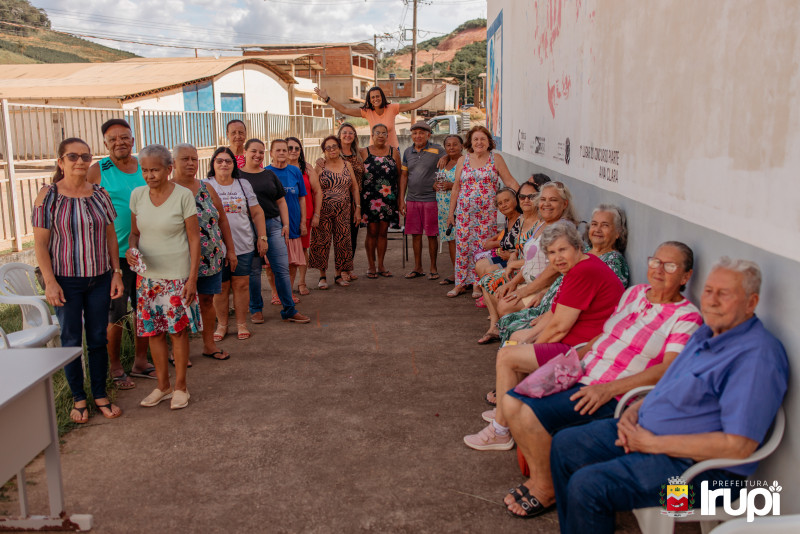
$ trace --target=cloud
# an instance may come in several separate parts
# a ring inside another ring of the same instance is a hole
[[[362,2],[323,0],[156,0],[33,0],[34,5],[46,9],[54,28],[87,34],[116,36],[132,41],[167,43],[208,48],[231,48],[235,50],[225,52],[201,50],[200,55],[239,54],[236,45],[246,44],[371,41],[373,34],[398,31],[400,27],[411,27],[411,14],[401,0],[387,0]],[[420,5],[418,13],[419,29],[447,33],[466,20],[485,16],[486,8],[482,1],[455,5],[448,1],[440,5],[435,1]],[[164,48],[100,39],[100,43],[148,57],[187,56],[193,55],[191,48]],[[387,49],[409,44],[395,40],[381,44]],[[420,40],[439,35],[420,32]]]

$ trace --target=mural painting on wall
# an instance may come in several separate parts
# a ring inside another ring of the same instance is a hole
[[[502,149],[502,109],[500,99],[502,84],[502,62],[503,40],[502,34],[503,16],[502,10],[492,23],[487,32],[487,65],[489,73],[489,97],[487,101],[488,126],[495,139],[498,149]]]

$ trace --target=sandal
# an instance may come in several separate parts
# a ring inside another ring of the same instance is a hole
[[[325,277],[321,277],[318,284],[318,289],[323,290],[327,290],[329,287],[327,283],[327,281]]]
[[[250,338],[251,334],[247,328],[247,323],[240,323],[242,324],[237,323],[237,327],[238,331],[237,338],[240,340],[245,340]]]
[[[230,354],[226,353],[225,352],[220,350],[221,351],[216,351],[212,353],[202,353],[202,356],[212,359],[222,361],[227,360],[230,358]],[[216,357],[217,354],[222,355],[222,357]]]
[[[155,366],[150,366],[144,370],[140,372],[136,371],[133,368],[129,376],[141,378],[157,379]]]
[[[299,284],[298,287],[298,291],[301,296],[306,296],[310,294],[310,292],[307,285],[305,284]]]
[[[449,278],[446,278],[439,282],[439,285],[449,285],[454,284],[454,280]]]
[[[129,390],[135,388],[136,386],[135,382],[123,371],[121,375],[116,376],[112,376],[112,380],[117,389],[122,390]]]
[[[213,334],[213,340],[216,342],[222,341],[227,334],[228,330],[228,323],[218,323],[217,327]]]
[[[88,406],[80,407],[73,406],[73,407],[70,413],[70,418],[73,423],[80,424],[84,424],[88,422],[88,416],[86,415]],[[77,412],[79,414],[78,418],[73,416],[73,412]]]
[[[500,336],[492,332],[486,332],[484,336],[479,339],[477,343],[480,345],[484,345],[500,341]]]
[[[496,401],[497,397],[496,394],[496,390],[492,390],[491,392],[487,393],[485,397],[484,398],[485,402],[491,406],[495,407],[496,405]]]
[[[271,304],[274,305],[281,305],[280,299],[278,295],[276,294],[274,294],[271,299]]]
[[[169,364],[173,367],[175,367],[175,362],[173,357],[169,355],[168,360]],[[189,360],[187,363],[187,369],[190,368],[192,368],[193,364]]]
[[[425,276],[425,272],[416,271],[412,271],[403,276],[407,279],[412,279]]]
[[[354,273],[352,272],[348,272],[350,281],[353,281],[358,280],[359,277]]]
[[[367,278],[372,279],[377,279],[379,276],[377,272],[368,271],[366,274]]]
[[[447,297],[452,298],[456,297],[462,294],[466,293],[466,289],[461,286],[457,286],[451,290],[446,293]]]
[[[110,402],[106,404],[100,405],[95,402],[96,406],[102,415],[107,419],[114,419],[120,417],[123,411]],[[112,407],[115,407],[119,410],[115,415]],[[107,415],[104,410],[108,410],[110,415]]]
[[[387,270],[383,271],[379,271],[378,274],[382,277],[387,277],[385,278],[393,277],[393,273]]]
[[[482,296],[474,300],[475,306],[479,308],[487,308],[487,306],[485,303],[484,297]]]
[[[483,296],[482,290],[473,288],[472,297],[473,299],[477,299]]]
[[[335,277],[335,283],[340,286],[344,287],[348,287],[350,284],[347,280],[343,279],[344,278],[340,275]]]
[[[517,514],[507,508],[507,512],[515,518],[526,519],[530,519],[544,514],[556,508],[555,505],[553,505],[546,507],[541,504],[535,496],[531,495],[520,495],[519,497],[515,497],[516,501],[523,509],[525,513],[523,515]]]
[[[429,273],[427,277],[428,280],[435,280],[439,279],[440,276],[438,272],[432,273],[434,272],[430,273]]]

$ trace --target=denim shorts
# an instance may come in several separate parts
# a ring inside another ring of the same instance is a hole
[[[585,385],[579,383],[568,390],[540,398],[533,398],[522,395],[511,389],[508,394],[526,404],[534,413],[541,424],[550,435],[554,435],[559,430],[572,426],[584,424],[590,421],[612,417],[618,401],[613,399],[603,405],[593,414],[582,415],[573,409],[577,402],[569,399]]]
[[[222,270],[214,275],[197,277],[197,293],[200,295],[210,295],[221,294],[222,276]]]
[[[250,274],[252,261],[255,251],[251,251],[246,253],[237,255],[238,264],[235,271],[232,273],[229,266],[224,266],[223,268],[221,281],[224,282],[230,281],[231,276],[249,276]]]

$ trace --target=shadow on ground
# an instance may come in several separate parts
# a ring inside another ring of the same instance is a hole
[[[403,280],[399,240],[391,240],[387,263],[395,278],[366,279],[363,251],[358,251],[356,266],[360,279],[348,288],[314,289],[297,307],[313,319],[310,325],[281,323],[277,305],[265,308],[266,324],[251,326],[254,336],[247,342],[230,335],[220,344],[234,356],[223,363],[200,357],[202,345],[197,338],[192,341],[193,367],[189,372],[190,407],[171,413],[168,401],[155,408],[139,408],[138,403],[154,387],[155,381],[137,378],[137,389],[118,392],[117,399],[125,414],[113,422],[94,415],[89,424],[65,436],[62,457],[68,513],[93,513],[97,533],[186,532],[502,532],[551,533],[559,531],[555,512],[528,522],[508,517],[501,504],[506,489],[523,481],[516,464],[516,452],[475,452],[463,445],[462,436],[482,429],[483,394],[493,387],[495,345],[483,348],[474,343],[487,326],[485,310],[477,310],[470,297],[444,298],[447,288],[425,279]],[[28,469],[31,505],[35,514],[47,510],[42,460],[38,459]],[[619,525],[624,532],[638,532],[631,514],[624,514]],[[448,256],[441,254],[442,274],[452,274]],[[16,514],[15,502],[5,502],[0,509]],[[316,287],[317,275],[309,275],[309,286]]]

